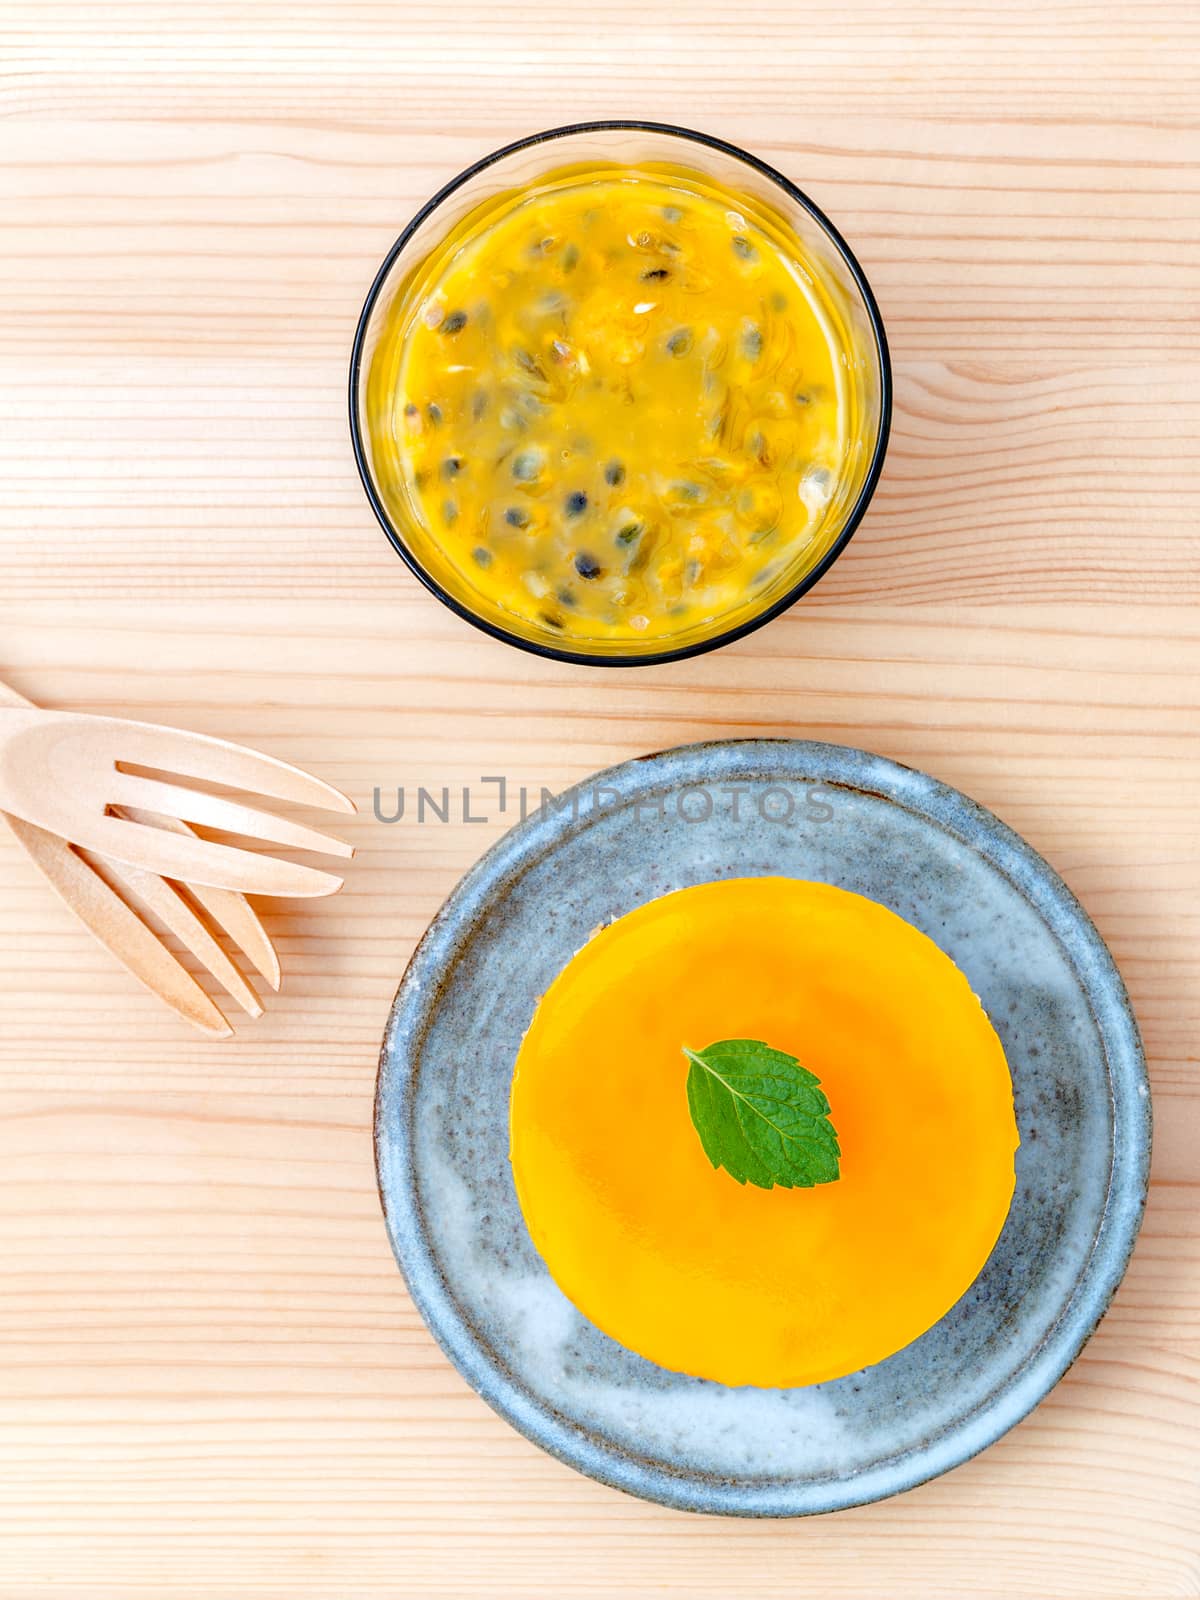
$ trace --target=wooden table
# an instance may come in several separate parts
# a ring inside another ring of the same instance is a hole
[[[41,702],[158,719],[248,742],[311,767],[357,797],[359,857],[340,899],[268,908],[286,972],[285,992],[225,1046],[190,1036],[90,941],[6,837],[0,840],[0,1594],[3,1600],[610,1596],[1200,1596],[1200,990],[1198,402],[1200,398],[1200,13],[1194,4],[956,0],[475,5],[3,1],[0,207],[0,673]],[[1142,1242],[1111,1312],[1075,1369],[1030,1419],[976,1462],[891,1503],[802,1524],[743,1524],[668,1513],[584,1480],[517,1437],[452,1372],[409,1304],[385,1240],[374,1184],[369,1124],[377,1047],[390,998],[413,943],[452,884],[502,826],[374,821],[372,788],[470,783],[486,772],[556,789],[622,757],[692,739],[754,732],[859,743],[933,772],[992,806],[1055,864],[1094,915],[1126,975],[1145,1034],[1158,1106],[1153,1191]],[[390,551],[360,493],[346,435],[344,381],[352,324],[378,260],[417,202],[475,156],[532,128],[592,115],[643,115],[702,126],[752,147],[796,178],[846,231],[876,286],[893,343],[898,407],[883,485],[851,549],[808,601],[749,641],[683,665],[618,675],[546,664],[487,641],[430,600]]]

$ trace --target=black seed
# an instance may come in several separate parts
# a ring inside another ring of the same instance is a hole
[[[519,481],[530,481],[537,478],[541,469],[541,459],[537,451],[519,451],[513,458],[511,470],[513,477]]]
[[[553,629],[561,631],[563,627],[563,623],[562,618],[551,612],[541,612],[540,619],[544,624]]]
[[[733,235],[732,244],[735,253],[742,259],[753,259],[757,254],[755,247],[744,235]]]
[[[419,469],[414,475],[413,481],[416,488],[419,490],[423,489],[428,484],[430,475],[427,469]]]
[[[575,491],[567,496],[565,507],[567,515],[573,517],[580,516],[588,507],[588,496],[582,491]]]
[[[472,398],[472,418],[477,421],[482,419],[486,413],[488,406],[488,398],[485,392],[479,390]]]
[[[418,415],[418,408],[416,404],[411,401],[405,404],[404,413],[405,417],[412,417]]]
[[[624,465],[620,462],[615,460],[608,463],[605,469],[605,482],[611,486],[618,486],[624,481],[626,474]]]
[[[683,214],[682,210],[678,207],[673,205],[667,205],[662,210],[663,218],[669,223],[676,224],[682,220]]]
[[[462,471],[463,463],[460,457],[452,456],[445,459],[442,464],[442,476],[449,480],[456,477]]]
[[[602,576],[602,569],[600,565],[591,554],[581,552],[576,555],[574,563],[576,570],[582,579],[592,580]]]
[[[680,329],[673,333],[666,342],[666,348],[674,356],[679,357],[684,355],[692,348],[692,336],[689,329]]]
[[[529,516],[521,507],[509,507],[504,514],[506,523],[517,528],[523,528],[528,525]]]
[[[557,600],[563,605],[569,608],[574,608],[577,604],[577,599],[574,593],[569,587],[563,586],[557,591],[556,596]]]
[[[677,497],[689,503],[698,503],[704,499],[704,491],[702,486],[694,482],[685,480],[672,484],[672,491]]]
[[[699,561],[694,560],[689,561],[685,569],[684,580],[689,585],[695,584],[700,577],[702,569]]]
[[[801,406],[809,406],[812,402],[812,395],[805,391],[797,391],[794,396],[795,402]]]
[[[578,248],[573,242],[566,246],[560,259],[560,262],[563,272],[571,272],[578,263],[579,255]]]
[[[426,406],[426,415],[431,425],[435,426],[440,425],[443,419],[443,414],[442,410],[438,404],[431,402]]]
[[[643,531],[643,523],[634,521],[624,525],[618,532],[616,537],[619,544],[628,546],[634,542]]]
[[[458,508],[456,502],[448,498],[443,504],[443,516],[447,525],[452,525],[457,520],[458,514]]]
[[[447,335],[456,335],[465,327],[468,321],[468,314],[462,310],[456,310],[446,317],[441,326],[441,331]]]
[[[783,312],[787,307],[787,297],[780,291],[776,291],[772,294],[770,303],[772,310],[778,313]]]
[[[752,324],[744,329],[741,342],[744,355],[752,361],[756,361],[762,354],[763,344],[763,337],[760,329]]]
[[[487,569],[492,565],[493,560],[493,556],[491,552],[482,546],[478,546],[472,552],[472,558],[480,568]]]
[[[670,278],[670,270],[664,267],[657,267],[643,271],[640,275],[641,281],[662,281]]]

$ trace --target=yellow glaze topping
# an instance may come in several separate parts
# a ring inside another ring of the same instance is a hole
[[[511,1099],[512,1164],[517,1191],[530,1234],[560,1288],[593,1323],[631,1349],[666,1368],[734,1385],[795,1386],[838,1377],[888,1357],[934,1325],[974,1282],[1001,1231],[1012,1198],[1017,1134],[1010,1077],[1000,1041],[963,975],[929,939],[883,906],[836,887],[781,878],[727,880],[680,891],[645,905],[596,935],[559,975],[540,1003],[519,1054]],[[688,1114],[682,1048],[748,1036],[793,1054],[821,1079],[842,1150],[840,1179],[810,1189],[746,1188],[709,1164]]]
[[[842,321],[795,235],[775,214],[693,172],[611,168],[561,171],[478,208],[413,272],[397,294],[370,365],[367,418],[374,471],[388,509],[425,568],[472,610],[552,644],[661,645],[724,628],[766,607],[827,551],[846,508],[838,497],[858,412]]]

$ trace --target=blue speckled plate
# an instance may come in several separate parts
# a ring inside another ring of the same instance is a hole
[[[674,1507],[742,1515],[795,1515],[843,1508],[904,1490],[971,1457],[1022,1418],[1062,1376],[1097,1323],[1124,1271],[1144,1209],[1151,1115],[1139,1035],[1116,967],[1090,920],[1046,862],[990,813],[937,781],[856,749],[807,742],[743,741],[689,746],[619,766],[571,792],[566,806],[514,828],[461,881],[420,943],[398,991],[382,1051],[375,1127],[379,1182],[392,1244],[418,1308],[459,1372],[513,1425],[557,1457],[604,1482]],[[664,892],[720,877],[777,873],[838,884],[883,902],[934,939],[965,972],[1001,1035],[1013,1075],[1021,1139],[1014,1204],[999,1242],[974,1287],[934,1329],[886,1362],[840,1380],[797,1390],[734,1389],[665,1372],[594,1329],[556,1289],[526,1233],[507,1162],[507,1109],[513,1061],[538,995],[597,926]]]

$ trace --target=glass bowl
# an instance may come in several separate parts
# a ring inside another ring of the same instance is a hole
[[[424,205],[392,246],[368,292],[353,342],[349,389],[350,423],[355,458],[370,504],[393,546],[422,583],[454,612],[495,638],[543,656],[576,663],[621,666],[660,663],[698,654],[746,635],[790,606],[817,582],[843,551],[861,520],[879,478],[888,439],[891,408],[891,373],[882,317],[861,267],[833,225],[791,181],[752,155],[723,140],[691,130],[639,121],[607,121],[579,124],[535,134],[488,155],[461,173]],[[374,454],[368,419],[368,392],[372,361],[395,304],[415,271],[473,211],[529,186],[548,172],[567,166],[589,168],[666,166],[673,172],[695,174],[739,195],[796,238],[804,268],[820,277],[820,290],[841,321],[850,358],[844,358],[854,421],[844,462],[814,539],[752,597],[669,635],[644,639],[562,636],[535,620],[508,610],[476,588],[448,555],[442,560],[428,533],[415,526],[416,512]]]

